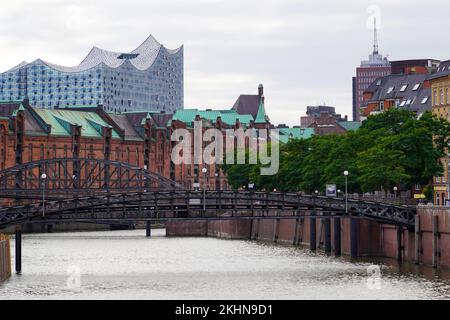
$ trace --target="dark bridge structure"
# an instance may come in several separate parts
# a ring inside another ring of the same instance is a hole
[[[73,158],[36,161],[15,166],[0,172],[0,197],[4,203],[0,210],[0,229],[12,226],[37,223],[84,222],[105,224],[146,222],[149,237],[151,222],[183,221],[189,220],[252,219],[289,219],[308,216],[312,219],[325,214],[327,217],[359,219],[370,219],[381,223],[410,228],[414,228],[416,207],[394,205],[371,201],[319,196],[295,193],[244,191],[206,190],[195,191],[183,189],[179,184],[158,174],[128,164],[106,160]],[[20,251],[21,227],[16,229],[16,248]],[[16,270],[21,271],[20,261],[16,261]],[[340,234],[340,229],[335,229],[335,234]],[[20,257],[20,252],[16,252],[16,256]]]

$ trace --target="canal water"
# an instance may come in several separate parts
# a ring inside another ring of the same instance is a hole
[[[450,299],[450,276],[446,272],[408,265],[399,266],[391,261],[365,261],[351,262],[344,258],[335,258],[321,254],[312,254],[305,249],[249,241],[227,240],[211,238],[166,238],[163,229],[154,230],[152,239],[145,238],[145,230],[88,232],[41,234],[27,234],[23,236],[23,246],[22,275],[14,275],[0,286],[0,299],[204,299]]]

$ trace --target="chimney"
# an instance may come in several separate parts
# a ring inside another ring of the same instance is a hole
[[[258,89],[258,96],[261,97],[262,97],[264,93],[263,92],[263,84],[259,84]]]

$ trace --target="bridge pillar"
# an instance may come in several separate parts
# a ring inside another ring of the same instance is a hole
[[[402,243],[403,233],[403,229],[401,226],[397,226],[397,261],[402,262],[403,258],[403,248]]]
[[[18,224],[15,229],[15,267],[16,273],[21,273],[22,261],[22,227]]]
[[[421,249],[421,240],[420,221],[420,215],[418,214],[416,214],[415,219],[415,263],[418,264],[420,263]]]
[[[341,256],[341,218],[336,216],[334,219],[334,246],[335,256],[337,257]]]
[[[331,251],[331,222],[327,212],[325,219],[324,217],[324,234],[325,238],[324,241],[325,247],[325,251],[326,253],[330,253]]]
[[[151,221],[147,220],[149,221],[146,221],[146,237],[150,238],[151,236]]]
[[[316,213],[314,212],[312,212],[310,216],[310,249],[311,251],[315,251],[316,249],[316,216],[315,218]]]
[[[439,218],[437,215],[433,215],[432,218],[432,265],[433,269],[438,267],[439,255],[439,246],[438,248],[439,242],[439,227],[438,229],[439,223]]]
[[[350,244],[351,258],[357,258],[358,256],[358,219],[354,217],[350,217]]]

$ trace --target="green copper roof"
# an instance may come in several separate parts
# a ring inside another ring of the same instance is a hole
[[[197,114],[202,118],[206,120],[214,122],[219,117],[221,118],[222,122],[228,125],[235,125],[237,118],[242,124],[247,125],[252,121],[253,121],[253,117],[249,114],[239,114],[234,110],[209,110],[187,109],[181,109],[176,111],[171,120],[177,120],[185,123],[190,124],[194,121]]]
[[[348,131],[356,131],[361,125],[361,123],[357,121],[343,121],[338,123]]]
[[[311,137],[314,133],[314,129],[312,128],[280,128],[279,131],[279,141],[282,143],[286,143],[291,139],[307,139]]]
[[[12,114],[13,117],[17,116],[17,112],[20,111],[25,111],[25,109],[22,103],[23,102],[18,101],[20,102],[13,102],[13,104],[17,104],[15,103],[19,104],[19,108],[15,109]],[[6,103],[5,101],[4,103]]]
[[[267,121],[267,116],[265,110],[264,105],[261,99],[259,106],[255,121],[255,123],[266,123]]]
[[[69,110],[70,109],[37,109],[36,107],[35,111],[47,124],[51,125],[51,135],[57,135],[68,136],[71,134],[70,129],[70,125],[79,125],[83,128],[81,130],[82,136],[89,137],[102,137],[102,127],[110,127],[110,125],[103,120],[97,113],[93,112]],[[119,135],[112,129],[112,138],[119,138]]]

